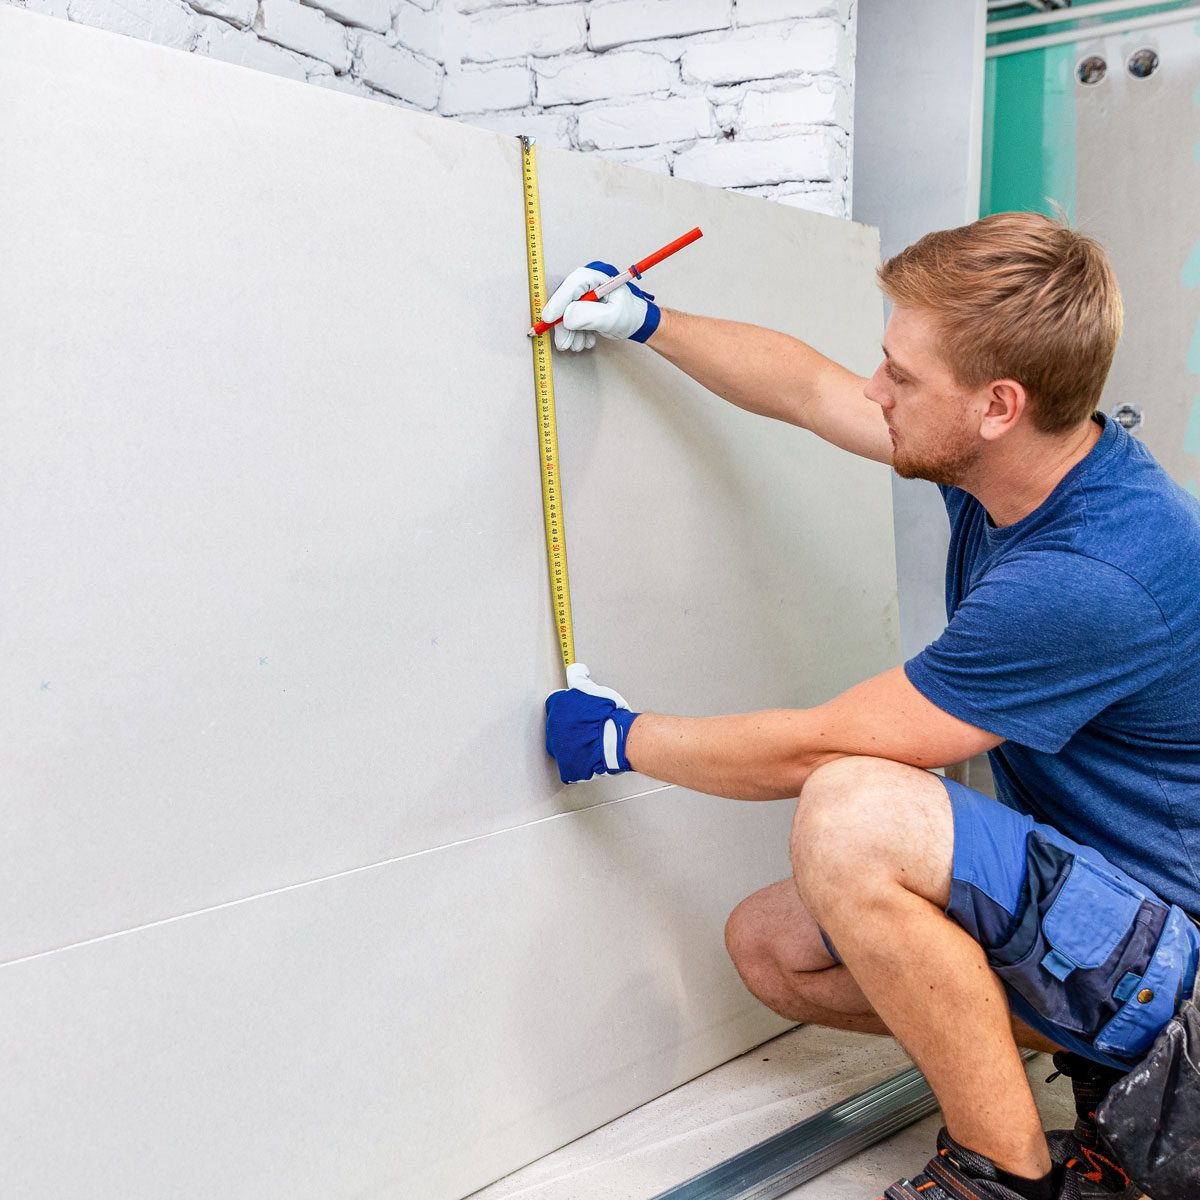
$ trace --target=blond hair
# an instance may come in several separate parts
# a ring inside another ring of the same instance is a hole
[[[992,215],[963,227],[930,233],[885,263],[878,273],[882,287],[894,303],[930,313],[939,335],[941,355],[961,386],[972,390],[999,378],[1021,382],[1030,397],[1029,413],[1036,429],[1049,434],[1065,431],[1090,417],[1097,407],[1123,327],[1123,309],[1118,282],[1101,244],[1071,229],[1066,222],[1031,213],[1011,212]]]

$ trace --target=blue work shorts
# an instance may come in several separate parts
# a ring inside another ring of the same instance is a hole
[[[1095,851],[977,791],[944,778],[953,813],[954,845],[951,897],[945,913],[983,946],[990,966],[1004,984],[1013,1014],[1060,1046],[1095,1061],[1124,1070],[1140,1059],[1192,989],[1200,956],[1200,930],[1179,907],[1166,902]]]

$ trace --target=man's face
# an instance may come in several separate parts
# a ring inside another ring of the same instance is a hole
[[[866,397],[879,405],[892,435],[894,469],[902,478],[920,478],[947,485],[958,485],[979,459],[986,444],[980,436],[977,398],[963,391],[939,356],[931,319],[919,310],[894,307],[884,339],[884,359],[864,390]]]

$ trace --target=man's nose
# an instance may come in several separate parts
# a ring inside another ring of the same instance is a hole
[[[892,398],[885,387],[881,385],[879,378],[879,371],[867,383],[864,389],[864,394],[866,398],[877,404],[885,411],[889,410],[892,405]]]

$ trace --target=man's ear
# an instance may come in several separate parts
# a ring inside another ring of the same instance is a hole
[[[1028,393],[1022,384],[1009,378],[992,382],[986,389],[986,406],[981,417],[980,434],[986,440],[997,440],[1011,432],[1020,422],[1028,407]]]

